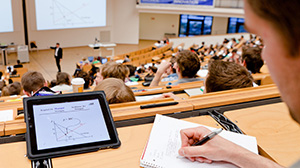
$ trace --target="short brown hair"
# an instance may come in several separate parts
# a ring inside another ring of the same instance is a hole
[[[20,95],[21,91],[21,84],[19,82],[15,82],[11,84],[10,83],[7,87],[6,85],[2,90],[2,96],[18,95]]]
[[[102,90],[105,92],[106,96],[106,98],[109,104],[118,103],[128,102],[135,101],[135,97],[134,94],[131,89],[127,86],[125,84],[121,79],[113,78],[107,78],[102,81],[95,87],[94,91],[101,90]]]
[[[261,57],[261,49],[257,47],[252,47],[248,48],[243,48],[242,59],[246,64],[246,68],[252,72],[250,73],[256,74],[254,73],[259,73],[262,66],[263,66],[264,62]]]
[[[200,60],[196,54],[188,50],[184,50],[184,51],[179,52],[177,56],[176,57],[176,62],[181,72],[182,77],[186,77],[191,78],[195,77],[195,76],[199,70],[201,65],[200,62]]]
[[[45,82],[45,80],[43,76],[40,72],[34,71],[29,71],[24,74],[21,79],[21,83],[24,90],[29,93],[38,91],[38,90],[44,86]]]
[[[103,65],[101,69],[101,74],[103,78],[103,79],[110,78],[117,78],[122,80],[125,81],[125,79],[129,74],[129,69],[124,65],[111,61]]]
[[[211,61],[208,67],[208,71],[209,71],[207,79],[206,77],[205,85],[206,91],[207,93],[212,92],[227,90],[240,88],[251,87],[253,86],[253,79],[251,75],[246,68],[240,65],[233,62],[226,62],[219,60],[214,60],[216,61]]]
[[[71,85],[70,79],[70,75],[64,72],[58,72],[56,76],[56,84],[58,85],[62,84]]]
[[[300,11],[299,13],[300,1],[298,0],[290,0],[286,1],[278,0],[247,0],[247,2],[250,6],[255,14],[272,24],[277,31],[281,36],[283,40],[283,44],[288,51],[291,56],[299,55],[300,37],[299,25]]]

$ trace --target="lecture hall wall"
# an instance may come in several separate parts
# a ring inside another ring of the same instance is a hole
[[[179,32],[180,16],[179,14],[170,14],[150,13],[140,13],[139,17],[140,21],[139,30],[139,37],[140,39],[151,40],[159,40],[163,38],[165,34],[165,33],[172,34],[174,33],[177,37]],[[213,18],[212,35],[222,34],[226,34],[227,32],[228,17],[220,17],[216,16]]]
[[[174,33],[178,36],[179,22],[180,15],[178,14],[141,13],[140,14],[136,8],[136,0],[107,0],[107,27],[73,29],[51,30],[36,31],[35,6],[34,0],[27,0],[27,10],[29,41],[35,41],[40,49],[46,49],[50,46],[55,45],[56,42],[60,42],[63,47],[67,47],[86,46],[86,45],[94,42],[95,37],[99,37],[101,31],[110,31],[111,41],[121,44],[138,44],[139,39],[156,40],[162,39],[165,33]],[[24,44],[23,18],[22,11],[22,5],[21,1],[12,1],[14,24],[14,32],[6,33],[0,33],[0,42],[8,44],[12,42],[16,44]],[[212,30],[212,34],[226,34],[228,17],[214,17]]]
[[[62,47],[68,47],[85,46],[89,44],[94,42],[95,37],[100,37],[100,31],[110,31],[111,41],[118,43],[134,44],[138,44],[139,36],[139,15],[137,10],[135,6],[136,4],[136,0],[107,0],[107,27],[89,28],[71,29],[53,30],[49,30],[37,31],[36,26],[35,5],[34,0],[27,0],[27,5],[28,31],[29,41],[35,41],[40,49],[46,49],[50,46],[55,45],[56,42],[60,42]],[[8,33],[0,33],[0,43],[9,43],[13,42],[16,44],[24,44],[23,18],[22,11],[22,1],[12,1],[13,14],[14,22],[14,32]]]

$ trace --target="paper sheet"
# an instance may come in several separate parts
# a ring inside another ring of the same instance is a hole
[[[13,120],[13,110],[12,109],[10,110],[1,110],[0,113],[0,122]]]
[[[153,167],[160,167],[169,168],[174,167],[178,168],[182,167],[195,168],[201,167],[202,168],[212,168],[210,167],[219,168],[227,168],[236,167],[236,166],[228,163],[214,162],[210,164],[196,162],[192,162],[185,158],[178,158],[178,151],[181,146],[180,131],[182,129],[196,127],[201,126],[198,124],[192,123],[160,115],[156,115],[155,121],[146,147],[144,153],[141,158],[141,165],[145,166],[149,164],[157,165]],[[256,138],[249,136],[235,133],[227,131],[222,131],[219,135],[257,154],[258,152]],[[206,127],[212,130],[216,128]]]

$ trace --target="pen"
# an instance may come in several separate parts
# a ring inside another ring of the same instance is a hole
[[[217,129],[216,129],[209,134],[204,136],[201,140],[194,144],[191,145],[193,146],[197,146],[202,145],[211,139],[215,136],[219,134],[221,132],[222,132],[223,129],[221,128]]]
[[[160,107],[165,106],[176,105],[179,103],[177,102],[169,102],[165,103],[161,103],[155,104],[141,105],[140,108],[142,109],[149,108]]]

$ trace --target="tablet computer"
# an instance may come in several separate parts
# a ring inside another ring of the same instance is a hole
[[[111,113],[103,91],[99,91],[95,92],[78,93],[39,97],[24,98],[23,103],[24,105],[25,119],[27,130],[26,136],[27,152],[28,159],[34,160],[50,158],[92,151],[96,151],[105,148],[115,148],[119,147],[121,143],[119,139]]]

